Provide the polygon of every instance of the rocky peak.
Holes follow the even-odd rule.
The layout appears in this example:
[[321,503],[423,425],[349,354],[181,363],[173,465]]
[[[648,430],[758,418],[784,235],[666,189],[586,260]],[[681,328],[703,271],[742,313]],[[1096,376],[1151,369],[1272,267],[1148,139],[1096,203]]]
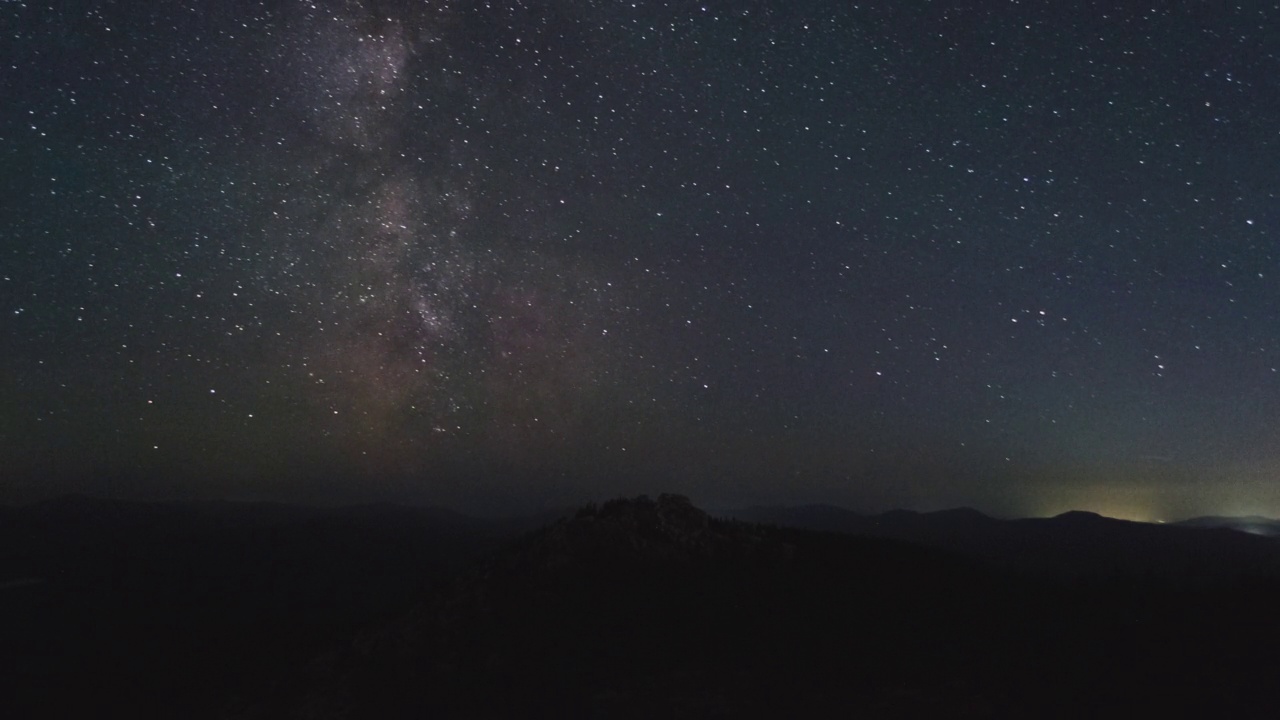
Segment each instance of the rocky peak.
[[645,496],[607,501],[601,505],[586,505],[573,515],[526,537],[495,558],[489,570],[499,575],[525,576],[571,567],[611,565],[616,567],[684,564],[726,559],[785,555],[786,549],[775,543],[764,542],[760,528],[740,523],[713,519],[682,495],[662,494],[655,499]]
[[589,505],[579,510],[574,519],[578,521],[589,520],[620,525],[631,529],[664,535],[687,535],[706,531],[710,524],[710,517],[703,511],[694,506],[686,496],[673,494],[661,494],[656,501],[644,495],[631,499],[616,499],[607,502],[602,506]]

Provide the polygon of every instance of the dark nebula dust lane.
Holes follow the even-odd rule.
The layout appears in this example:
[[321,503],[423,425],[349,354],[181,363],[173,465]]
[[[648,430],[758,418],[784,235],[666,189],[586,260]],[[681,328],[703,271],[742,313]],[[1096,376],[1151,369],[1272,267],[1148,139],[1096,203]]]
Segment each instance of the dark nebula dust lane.
[[640,491],[677,490],[708,504],[826,501],[871,509],[971,505],[996,513],[1047,514],[1075,507],[1142,520],[1209,513],[1279,514],[1280,304],[1275,236],[1279,229],[1280,9],[1259,1],[1223,8],[1039,7],[956,2],[917,7],[825,1],[668,3],[294,0],[137,4],[17,0],[0,4],[5,49],[0,75],[0,494],[18,501],[73,492],[150,497],[263,497],[302,500],[396,499],[480,508],[523,508]]

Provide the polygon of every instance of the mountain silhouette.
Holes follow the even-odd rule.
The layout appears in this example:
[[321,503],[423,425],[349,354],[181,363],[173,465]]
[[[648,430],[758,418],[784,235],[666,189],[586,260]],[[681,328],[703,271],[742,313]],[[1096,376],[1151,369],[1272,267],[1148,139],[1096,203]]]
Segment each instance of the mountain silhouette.
[[945,621],[966,608],[976,610],[992,599],[989,577],[967,564],[932,551],[885,540],[855,540],[714,519],[678,495],[610,501],[519,539],[400,620],[360,636],[348,649],[311,665],[295,677],[275,703],[246,712],[242,717],[356,717],[480,716],[723,717],[819,710],[834,706],[935,708],[985,702],[972,681],[938,674],[938,661],[919,647],[940,638],[952,652],[979,642],[982,611],[965,623]]
[[1170,583],[1207,585],[1280,577],[1280,544],[1258,532],[1251,534],[1230,529],[1244,525],[1223,520],[1164,525],[1119,520],[1084,511],[1071,511],[1049,518],[998,520],[969,509],[921,513],[898,510],[871,516],[829,506],[754,507],[733,514],[742,519],[789,527],[894,539],[946,550],[994,567],[1052,580],[1095,580],[1124,577],[1138,577]]
[[75,498],[0,511],[0,662],[7,670],[6,716],[27,718],[97,716],[222,718],[593,717],[1129,717],[1136,714],[1266,717],[1280,704],[1280,627],[1272,621],[1279,596],[1273,539],[1222,528],[1145,525],[1078,513],[1043,519],[999,520],[969,509],[867,516],[832,507],[755,509],[766,522],[712,517],[679,495],[622,499],[532,518],[490,522],[437,509],[379,505],[332,509],[233,503],[136,503]]
[[1280,536],[1280,520],[1259,516],[1204,516],[1184,520],[1177,522],[1177,526],[1196,528],[1223,529],[1230,529],[1251,534],[1271,537]]
[[[1217,597],[1169,595],[1163,586],[1099,585],[1080,587],[1012,574],[955,554],[887,538],[819,532],[712,518],[679,496],[661,495],[595,505],[513,542],[399,619],[367,630],[349,644],[284,675],[272,696],[239,711],[234,717],[756,717],[842,715],[873,717],[1118,717],[1141,709],[1169,712],[1229,707],[1247,715],[1277,698],[1273,686],[1258,679],[1267,655],[1238,636],[1242,619],[1266,616],[1271,590]],[[897,513],[870,521],[900,526],[963,528],[1005,527],[1004,522],[964,510],[937,514]],[[1083,515],[1012,527],[1032,533],[1108,521]],[[809,508],[803,515],[828,521],[848,516],[828,508]],[[1240,617],[1214,612],[1218,602],[1236,604]]]

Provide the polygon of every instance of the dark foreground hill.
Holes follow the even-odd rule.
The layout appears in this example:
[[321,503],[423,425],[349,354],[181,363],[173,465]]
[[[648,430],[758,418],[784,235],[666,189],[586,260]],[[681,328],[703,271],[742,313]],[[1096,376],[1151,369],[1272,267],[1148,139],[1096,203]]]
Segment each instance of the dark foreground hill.
[[[551,521],[487,522],[436,510],[381,506],[319,510],[270,505],[162,505],[74,499],[0,511],[0,667],[5,717],[306,718],[505,717],[1063,717],[1191,716],[1272,717],[1280,703],[1280,587],[1265,563],[1271,540],[1225,530],[1142,528],[1080,513],[1048,521],[1002,523],[968,510],[932,516],[898,512],[880,520],[912,536],[874,537],[714,519],[677,496],[614,501]],[[974,553],[994,547],[1021,561],[1067,558],[1075,572],[1036,573]],[[1180,554],[1218,557],[1219,572],[1201,577],[1204,560],[1171,561]],[[1162,559],[1159,573],[1141,570],[1143,559]]]
[[22,507],[0,507],[0,715],[7,718],[124,717],[213,717],[234,696],[255,692],[282,667],[306,660],[371,622],[403,613],[437,581],[498,547],[501,542],[550,520],[484,521],[437,509],[379,505],[324,509],[261,503],[144,503],[73,497]]
[[351,643],[285,675],[270,695],[232,715],[241,718],[480,717],[811,717],[827,715],[881,717],[1125,717],[1132,715],[1270,717],[1280,698],[1274,587],[1265,583],[1175,592],[1131,578],[1079,587],[1020,576],[935,550],[886,539],[796,530],[712,519],[677,496],[610,502],[523,537],[396,620],[362,633]]

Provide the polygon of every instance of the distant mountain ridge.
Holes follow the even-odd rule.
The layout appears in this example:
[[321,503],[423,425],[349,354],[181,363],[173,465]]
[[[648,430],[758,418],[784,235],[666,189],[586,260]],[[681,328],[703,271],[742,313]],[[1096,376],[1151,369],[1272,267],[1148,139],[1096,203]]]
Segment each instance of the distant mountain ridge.
[[1280,536],[1280,520],[1259,516],[1203,516],[1180,521],[1174,524],[1183,527],[1219,529],[1225,528],[1254,535],[1261,535],[1271,537]]
[[735,518],[781,526],[899,540],[941,549],[995,566],[1038,577],[1072,580],[1132,576],[1189,584],[1237,581],[1253,578],[1280,578],[1280,537],[1280,523],[1262,518],[1203,518],[1172,524],[1153,524],[1114,519],[1085,511],[1071,511],[1049,518],[998,520],[971,508],[926,512],[896,510],[871,516],[826,504],[792,507],[753,507],[733,513]]

